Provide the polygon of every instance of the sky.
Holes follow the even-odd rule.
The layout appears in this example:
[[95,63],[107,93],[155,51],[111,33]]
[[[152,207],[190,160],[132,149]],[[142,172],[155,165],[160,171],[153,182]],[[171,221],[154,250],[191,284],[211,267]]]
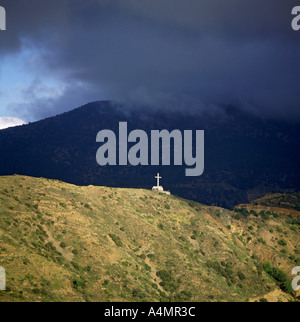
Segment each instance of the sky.
[[300,78],[300,32],[291,29],[292,9],[300,2],[291,0],[82,0],[0,0],[0,5],[6,9],[7,31],[0,31],[0,122],[11,122],[12,118],[17,118],[16,122],[31,122],[68,111],[92,101],[103,100],[114,100],[132,106],[166,109],[181,109],[193,111],[219,111],[223,106],[232,105],[265,118],[300,119]]

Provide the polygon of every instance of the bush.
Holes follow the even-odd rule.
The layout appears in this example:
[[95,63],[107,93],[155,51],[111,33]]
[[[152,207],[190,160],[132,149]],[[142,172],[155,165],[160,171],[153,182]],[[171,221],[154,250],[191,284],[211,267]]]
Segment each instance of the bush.
[[133,288],[132,293],[133,298],[141,299],[141,300],[145,298],[145,294],[139,289],[134,289]]
[[87,265],[84,269],[84,271],[89,272],[91,272],[92,268],[91,265]]
[[245,280],[246,276],[245,278],[245,275],[241,272],[239,270],[237,274],[240,280]]
[[160,270],[162,271],[159,271],[155,274],[160,278],[161,278],[162,281],[166,282],[170,282],[175,280],[174,276],[169,272],[165,270]]
[[186,238],[184,236],[180,236],[178,237],[181,241],[186,242],[187,242]]
[[60,247],[64,248],[68,247],[67,246],[65,242],[61,242],[60,245]]
[[285,272],[279,268],[278,267],[274,267],[268,262],[264,264],[264,268],[265,272],[275,280],[280,288],[285,292],[292,295],[294,294],[291,284]]
[[293,218],[289,218],[286,220],[286,224],[287,223],[291,225],[300,226],[300,219],[298,219],[291,217]]
[[71,263],[73,267],[77,270],[80,270],[80,266],[75,262],[72,261]]
[[237,215],[233,216],[236,220],[240,220],[241,218],[240,214],[235,214]]
[[239,220],[242,218],[240,217],[244,217],[247,218],[250,214],[247,209],[243,208],[236,208],[233,210],[237,213],[234,217],[235,219]]
[[290,260],[295,261],[296,258],[295,255],[290,255],[289,258]]
[[184,291],[182,291],[178,294],[174,296],[174,298],[175,300],[180,302],[185,301],[189,301],[192,297],[192,293],[188,291],[182,290]]
[[123,245],[120,238],[116,235],[114,234],[109,234],[110,238],[115,242],[116,246],[121,247],[123,247]]
[[222,262],[223,266],[225,265],[225,267],[222,267],[219,262],[208,260],[206,264],[208,267],[213,269],[220,275],[226,278],[227,280],[227,282],[234,283],[235,283],[235,279],[233,275],[232,265],[231,264]]
[[194,236],[199,237],[200,237],[200,233],[198,231],[194,230],[193,233]]
[[84,207],[88,209],[91,209],[90,205],[86,203],[85,203]]
[[158,224],[158,228],[162,230],[164,230],[164,228],[163,224],[159,223],[161,224]]
[[147,264],[144,265],[146,271],[150,271],[149,272],[151,271],[151,267]]
[[84,283],[85,284],[83,280],[79,279],[75,279],[73,282],[73,286],[76,290],[77,289],[81,287],[84,287]]
[[170,271],[162,270],[160,271],[159,271],[155,274],[163,281],[159,284],[168,292],[174,292],[178,289],[179,285],[176,283],[175,278]]
[[288,245],[287,244],[286,240],[282,239],[278,241],[279,245],[284,246]]
[[264,298],[261,298],[259,301],[263,303],[269,302],[268,301],[268,300]]
[[263,220],[269,220],[270,218],[269,214],[263,211],[262,212],[261,210],[260,215]]

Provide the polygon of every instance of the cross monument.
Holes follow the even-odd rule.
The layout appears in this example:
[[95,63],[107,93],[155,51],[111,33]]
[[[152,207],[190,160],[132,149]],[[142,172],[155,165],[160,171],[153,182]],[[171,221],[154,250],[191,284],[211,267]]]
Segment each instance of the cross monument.
[[156,177],[155,177],[157,180],[157,187],[161,186],[160,185],[160,182],[159,182],[162,177],[161,178],[158,172]]

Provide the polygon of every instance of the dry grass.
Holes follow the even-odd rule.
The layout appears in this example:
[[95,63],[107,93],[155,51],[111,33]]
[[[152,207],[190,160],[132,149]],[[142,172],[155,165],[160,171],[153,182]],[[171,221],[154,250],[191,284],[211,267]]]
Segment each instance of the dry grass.
[[[259,272],[259,264],[268,261],[288,272],[296,265],[295,261],[299,256],[299,228],[286,222],[288,215],[272,216],[266,221],[257,213],[236,219],[236,213],[225,209],[205,206],[175,197],[138,189],[115,189],[104,187],[79,187],[57,181],[18,176],[0,177],[0,265],[6,268],[8,292],[0,292],[0,301],[188,301],[245,301],[262,297],[277,289],[275,283],[263,272]],[[277,244],[280,239],[286,239],[287,246]],[[165,280],[161,279],[161,271],[166,271]],[[239,278],[239,272],[243,273],[244,279]]]

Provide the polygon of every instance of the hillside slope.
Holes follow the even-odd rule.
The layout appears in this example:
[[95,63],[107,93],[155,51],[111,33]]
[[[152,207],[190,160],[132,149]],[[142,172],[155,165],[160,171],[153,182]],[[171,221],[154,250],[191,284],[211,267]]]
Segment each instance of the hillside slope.
[[272,300],[293,300],[292,296],[280,290],[275,280],[263,270],[263,263],[269,261],[275,267],[281,267],[291,278],[290,272],[299,260],[299,212],[295,210],[291,216],[279,211],[272,213],[266,208],[252,210],[250,205],[239,205],[234,212],[220,208],[207,206],[173,196],[164,195],[141,189],[118,189],[103,187],[80,187],[53,180],[18,176],[0,177],[0,263],[7,271],[7,291],[0,291],[0,301],[237,301],[258,300],[264,296]]

